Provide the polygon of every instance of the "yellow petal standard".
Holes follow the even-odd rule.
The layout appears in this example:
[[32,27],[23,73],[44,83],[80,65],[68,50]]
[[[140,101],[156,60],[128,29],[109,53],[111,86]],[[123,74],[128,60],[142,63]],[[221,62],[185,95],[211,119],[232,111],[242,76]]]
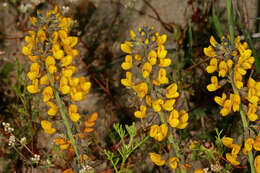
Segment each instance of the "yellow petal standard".
[[173,169],[176,169],[178,165],[179,159],[176,157],[171,157],[168,162],[170,167]]
[[241,163],[240,162],[236,160],[237,156],[238,155],[233,155],[229,153],[226,154],[226,159],[233,165],[237,166]]
[[130,87],[134,85],[134,83],[132,81],[132,73],[130,72],[126,72],[126,78],[125,79],[121,79],[121,84],[125,86]]
[[229,148],[232,148],[233,142],[234,141],[233,138],[227,137],[223,137],[221,140],[223,144],[224,145]]
[[54,97],[53,95],[53,91],[52,87],[48,86],[44,88],[42,93],[43,97],[43,101],[46,102],[47,102]]
[[74,122],[77,122],[80,118],[80,116],[77,112],[77,106],[74,104],[70,104],[68,110],[69,115],[70,119]]
[[54,103],[49,101],[48,103],[47,101],[47,105],[51,108],[48,110],[48,115],[51,116],[55,116],[57,113],[59,109],[57,105]]
[[177,84],[175,83],[173,83],[166,88],[167,92],[166,97],[169,98],[175,98],[179,97],[179,93],[177,91]]
[[140,111],[136,111],[134,114],[136,118],[145,118],[146,116],[146,109],[147,109],[145,105],[141,105],[140,107]]
[[142,74],[143,78],[145,78],[149,77],[150,74],[152,70],[152,65],[148,62],[144,63],[144,64],[142,68]]
[[122,44],[121,45],[121,50],[126,53],[130,54],[131,53],[131,49],[133,46],[131,42],[127,41],[126,41]]
[[211,58],[216,57],[216,53],[213,47],[211,46],[207,47],[209,48],[204,48],[203,50],[205,55],[209,57],[213,57]]
[[127,70],[131,69],[133,67],[132,60],[132,56],[128,55],[126,55],[125,60],[121,65],[122,69]]
[[256,170],[256,173],[260,173],[260,155],[257,155],[255,158],[254,162],[254,166]]
[[157,49],[158,58],[162,59],[166,57],[167,53],[167,51],[163,45],[159,45]]
[[152,102],[152,107],[155,112],[160,112],[161,110],[161,105],[165,102],[161,99],[157,99],[153,101]]
[[211,79],[211,84],[207,85],[207,87],[208,91],[212,92],[218,89],[219,88],[221,87],[218,85],[218,80],[216,76],[212,76]]
[[155,65],[157,62],[157,53],[153,50],[152,50],[148,53],[148,57],[147,57],[149,62],[151,65]]
[[56,129],[54,128],[52,128],[52,126],[51,122],[50,122],[46,120],[42,120],[41,123],[42,128],[44,129],[45,133],[50,134],[50,135],[56,132]]
[[146,96],[144,95],[146,95],[148,91],[148,87],[147,83],[143,82],[142,82],[138,84],[134,86],[133,85],[133,89],[137,92],[139,98],[142,98]]
[[210,61],[209,67],[208,65],[206,68],[206,70],[208,73],[212,73],[216,71],[218,67],[218,62],[216,58],[212,58]]
[[165,160],[162,160],[161,156],[162,155],[158,154],[151,152],[152,153],[148,153],[150,154],[150,158],[154,164],[158,165],[159,166],[163,166],[165,164]]

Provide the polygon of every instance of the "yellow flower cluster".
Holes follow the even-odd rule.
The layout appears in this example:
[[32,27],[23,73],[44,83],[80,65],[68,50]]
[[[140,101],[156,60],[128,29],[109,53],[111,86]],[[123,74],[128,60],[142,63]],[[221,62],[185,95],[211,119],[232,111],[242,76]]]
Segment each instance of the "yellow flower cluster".
[[[154,164],[159,165],[157,166],[161,166],[165,165],[166,161],[162,159],[160,154],[152,153],[148,153],[150,154],[150,158]],[[180,162],[179,158],[175,157],[171,157],[170,159],[169,157],[168,163],[171,168],[175,170],[177,168],[178,164],[179,160]]]
[[[237,144],[233,144],[234,139],[229,137],[223,137],[222,140],[223,145],[224,145],[229,148],[232,149],[231,153],[227,153],[226,155],[226,159],[233,165],[237,165],[236,166],[240,164],[240,162],[236,160],[237,158],[237,156],[241,148],[241,146]],[[256,151],[260,151],[260,134],[259,132],[255,139],[251,138],[247,138],[244,143],[244,146],[242,150],[243,154],[246,155],[248,154],[248,151],[252,151],[253,147]]]
[[[223,37],[221,43],[218,43],[212,35],[210,39],[211,46],[204,48],[204,52],[206,56],[210,57],[210,62],[206,69],[207,72],[210,73],[218,72],[218,76],[212,76],[211,79],[211,84],[207,85],[207,89],[212,92],[220,88],[220,82],[218,81],[218,77],[222,80],[230,82],[235,93],[236,94],[230,93],[230,97],[231,98],[227,99],[227,94],[223,92],[222,97],[216,96],[214,99],[216,103],[223,107],[220,112],[221,116],[226,116],[233,111],[234,112],[239,111],[241,102],[241,98],[242,93],[241,89],[244,87],[243,78],[246,74],[247,70],[251,69],[255,59],[252,56],[252,51],[248,47],[247,42],[241,43],[239,35],[235,40],[235,44],[236,45],[232,46],[229,40]],[[247,88],[248,92],[247,97],[249,103],[247,107],[248,109],[247,116],[250,121],[255,121],[258,119],[258,115],[256,114],[260,93],[260,82],[256,82],[254,79],[250,78],[248,79]]]
[[[33,94],[41,92],[42,93],[43,101],[49,106],[48,115],[51,116],[55,116],[60,110],[53,100],[54,98],[54,91],[57,87],[60,95],[69,95],[72,101],[79,101],[85,99],[91,87],[91,83],[87,81],[85,77],[72,77],[78,68],[72,64],[74,57],[78,55],[78,50],[74,48],[78,42],[78,38],[69,35],[72,19],[67,17],[62,16],[59,12],[57,5],[52,11],[48,12],[44,16],[38,13],[36,17],[31,17],[30,19],[35,29],[28,32],[30,34],[24,38],[27,44],[22,48],[22,53],[27,56],[28,56],[32,63],[30,67],[30,71],[27,73],[27,77],[32,81],[27,87],[28,92]],[[68,113],[71,120],[75,122],[79,120],[80,116],[77,112],[77,107],[75,104],[71,104],[68,109]],[[50,130],[50,125],[45,120],[42,126],[46,133],[50,134],[54,133],[54,130]]]
[[[179,96],[176,83],[169,84],[169,80],[167,76],[167,69],[171,64],[171,59],[167,57],[167,51],[164,45],[167,39],[165,34],[161,35],[152,28],[145,26],[141,27],[136,34],[132,29],[130,32],[130,40],[121,44],[121,50],[127,54],[124,61],[121,65],[122,69],[126,71],[126,78],[121,79],[121,83],[125,86],[130,88],[137,93],[137,95],[140,99],[140,108],[134,114],[136,118],[145,118],[147,113],[151,111],[160,113],[171,114],[168,118],[168,123],[174,128],[184,129],[187,125],[188,115],[184,110],[178,112],[174,107],[176,100]],[[168,125],[164,123],[160,125],[152,125],[150,132],[150,136],[159,141],[162,141],[167,135],[168,129]]]

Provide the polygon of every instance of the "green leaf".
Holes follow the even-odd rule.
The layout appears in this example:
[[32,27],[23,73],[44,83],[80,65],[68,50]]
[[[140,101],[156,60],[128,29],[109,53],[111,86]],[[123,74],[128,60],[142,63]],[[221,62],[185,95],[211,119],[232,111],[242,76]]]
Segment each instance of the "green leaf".
[[0,75],[5,78],[7,77],[9,73],[13,70],[14,65],[12,63],[9,63],[5,64],[1,71]]

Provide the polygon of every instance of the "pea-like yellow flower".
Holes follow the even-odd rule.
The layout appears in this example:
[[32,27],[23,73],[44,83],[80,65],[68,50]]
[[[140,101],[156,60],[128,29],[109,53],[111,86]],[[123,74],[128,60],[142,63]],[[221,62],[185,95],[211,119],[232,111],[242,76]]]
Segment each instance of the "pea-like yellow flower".
[[36,79],[32,81],[32,85],[28,85],[27,87],[27,91],[32,94],[34,94],[40,92],[39,86],[39,82],[38,79]]
[[229,100],[225,100],[223,107],[220,111],[220,113],[222,116],[226,116],[231,112],[232,104],[231,100],[227,99]]
[[74,104],[70,104],[68,109],[68,113],[70,118],[73,122],[77,122],[80,118],[80,116],[77,112],[77,106]]
[[209,57],[213,57],[211,58],[216,57],[216,53],[213,47],[211,46],[207,47],[209,48],[204,48],[203,50],[205,55]]
[[140,54],[135,54],[134,57],[135,60],[140,61],[143,59],[142,56],[138,55]]
[[173,83],[166,88],[167,92],[166,97],[169,98],[175,98],[179,97],[179,93],[177,91],[177,84],[175,83]]
[[144,63],[144,64],[142,68],[142,74],[143,78],[145,78],[149,77],[150,74],[152,70],[152,65],[148,62]]
[[132,60],[132,56],[128,55],[125,56],[125,60],[121,65],[122,69],[127,70],[131,69],[133,67]]
[[152,102],[152,107],[155,112],[160,112],[161,111],[161,107],[164,102],[162,99],[157,99],[153,101]]
[[214,98],[215,102],[221,106],[224,106],[224,103],[227,97],[225,93],[222,93],[222,97],[216,96]]
[[167,35],[163,34],[163,35],[160,36],[160,35],[157,36],[156,43],[159,45],[163,45],[167,40]]
[[233,110],[234,112],[239,111],[240,101],[241,103],[240,95],[236,94],[230,94],[230,99],[232,103]]
[[68,149],[71,145],[71,143],[68,139],[68,141],[62,138],[55,138],[54,141],[58,146],[59,144],[60,149],[63,150]]
[[187,112],[186,112],[183,110],[182,109],[179,113],[178,111],[174,109],[170,114],[170,115],[167,121],[171,126],[171,127],[175,128],[184,129],[186,126],[187,128],[188,123],[188,121],[187,123],[189,117]]
[[147,95],[146,98],[146,103],[148,106],[152,106],[152,101],[151,96]]
[[241,163],[235,159],[237,159],[237,155],[233,155],[229,153],[226,154],[226,159],[233,165],[237,166]]
[[49,79],[47,75],[43,75],[40,79],[40,85],[49,85]]
[[42,120],[41,123],[42,128],[43,128],[45,133],[50,134],[50,135],[56,132],[56,129],[54,128],[52,128],[52,126],[51,122],[50,122],[46,120]]
[[233,138],[227,137],[223,137],[221,140],[223,144],[224,145],[229,148],[232,148],[233,142],[234,141]]
[[217,43],[218,44],[214,37],[212,35],[210,38],[210,44],[214,47],[216,47]]
[[55,103],[48,101],[47,104],[50,108],[48,111],[48,115],[51,116],[55,116],[57,113],[59,109],[57,105]]
[[121,45],[121,50],[126,53],[130,54],[132,52],[131,49],[133,46],[131,42],[127,41],[126,41],[122,44]]
[[235,86],[239,89],[241,89],[243,86],[244,85],[242,81],[242,75],[234,69],[234,73],[233,78]]
[[52,87],[48,86],[44,88],[42,92],[43,97],[43,101],[46,102],[47,102],[51,99],[55,97],[53,95],[53,91]]
[[134,83],[132,81],[132,73],[130,72],[126,72],[126,78],[125,79],[121,79],[121,84],[125,86],[130,87],[134,85]]
[[221,61],[219,64],[219,76],[221,77],[225,77],[228,71],[228,66],[226,62],[225,61]]
[[258,133],[258,135],[254,141],[253,147],[256,151],[260,151],[260,133]]
[[149,152],[150,158],[154,164],[158,165],[159,166],[163,166],[165,164],[165,160],[162,160],[161,156],[162,155],[158,154],[151,152],[150,154]]
[[209,73],[212,73],[216,71],[218,67],[218,62],[216,58],[212,58],[210,61],[210,64],[206,67],[206,71]]
[[152,50],[148,53],[148,57],[147,58],[149,62],[151,65],[155,65],[157,62],[157,55],[156,51]]
[[242,151],[246,156],[249,150],[250,151],[251,151],[253,147],[254,139],[252,138],[247,138],[244,143],[244,147]]
[[44,43],[44,42],[46,39],[46,33],[41,29],[39,29],[37,33],[37,34],[36,38],[39,39],[40,42],[43,43]]
[[160,126],[156,125],[151,126],[150,132],[150,136],[154,138],[156,140],[160,142],[161,141],[166,137],[168,130],[168,126],[165,124],[161,124]]
[[48,71],[52,74],[56,72],[57,72],[57,67],[55,66],[56,62],[54,58],[55,57],[49,56],[48,56],[45,61],[45,64]]
[[208,91],[212,92],[220,88],[220,86],[218,84],[218,78],[216,76],[212,76],[211,79],[211,84],[207,85],[207,87]]
[[176,101],[175,99],[168,99],[170,100],[165,100],[163,104],[162,105],[163,108],[167,111],[172,111],[173,109],[173,107]]
[[141,105],[140,107],[140,111],[136,111],[134,114],[136,118],[145,118],[146,116],[146,109],[147,109],[145,105]]
[[133,87],[134,91],[137,92],[139,98],[141,98],[145,97],[146,93],[147,95],[148,90],[148,86],[146,82],[142,82],[134,86]]
[[171,157],[168,162],[170,167],[173,169],[176,169],[178,165],[179,159],[176,157]]
[[136,36],[135,32],[132,30],[130,30],[130,38],[133,40],[135,40]]
[[166,77],[167,73],[166,70],[164,68],[160,68],[159,70],[157,79],[153,80],[153,84],[157,86],[160,86],[162,84],[168,84],[169,81],[167,75]]
[[231,155],[237,155],[239,152],[241,148],[241,146],[237,144],[232,144],[232,148]]
[[204,170],[202,169],[196,169],[195,168],[194,173],[204,173]]
[[68,55],[64,57],[61,59],[61,65],[62,67],[71,65],[73,59],[71,55]]
[[163,45],[159,45],[157,49],[158,58],[163,59],[166,57],[167,53],[167,51]]
[[254,166],[256,170],[256,173],[260,173],[260,155],[257,155],[255,158],[254,162]]
[[167,67],[171,65],[171,59],[167,58],[163,58],[165,59],[159,59],[159,67]]
[[256,104],[253,104],[249,103],[248,105],[248,109],[247,116],[250,121],[254,121],[258,120],[258,115],[256,114],[257,110],[257,108],[258,108]]
[[60,86],[59,90],[60,90],[62,94],[68,94],[70,91],[71,87],[69,85],[69,81],[67,77],[63,76],[62,76],[60,80]]
[[30,68],[30,72],[27,73],[27,77],[31,80],[35,80],[35,79],[39,78],[40,74],[40,64],[36,62],[32,64],[31,64]]

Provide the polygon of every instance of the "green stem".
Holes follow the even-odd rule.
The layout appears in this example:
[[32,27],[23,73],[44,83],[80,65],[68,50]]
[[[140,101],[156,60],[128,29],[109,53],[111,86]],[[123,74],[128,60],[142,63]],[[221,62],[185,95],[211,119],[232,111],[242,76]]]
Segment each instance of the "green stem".
[[234,43],[234,31],[233,18],[234,20],[233,12],[232,1],[230,0],[226,0],[227,12],[228,17],[229,31],[230,35],[230,39],[232,46]]
[[71,129],[66,115],[65,111],[63,107],[62,101],[59,95],[59,93],[56,89],[53,81],[52,78],[51,74],[47,71],[47,74],[50,82],[53,89],[55,98],[57,102],[57,104],[59,108],[61,115],[62,118],[67,131],[68,136],[71,142],[73,147],[78,160],[79,162],[80,160],[80,155],[79,155],[75,140],[71,131]]
[[[173,148],[175,152],[176,157],[182,160],[182,159],[179,154],[179,150],[175,142],[174,141],[172,134],[169,134],[168,136],[168,140]],[[182,167],[180,163],[178,163],[178,164],[180,168],[181,173],[186,173],[186,172]]]

